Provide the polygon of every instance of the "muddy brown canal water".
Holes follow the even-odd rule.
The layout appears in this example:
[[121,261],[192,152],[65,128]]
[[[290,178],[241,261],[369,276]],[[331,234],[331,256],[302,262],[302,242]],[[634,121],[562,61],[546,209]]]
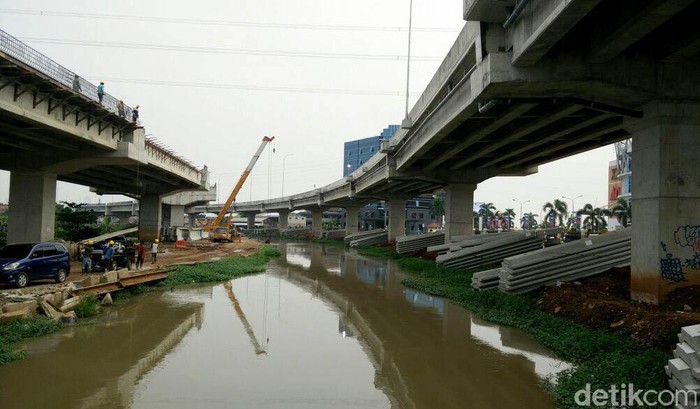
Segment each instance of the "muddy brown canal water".
[[266,273],[234,280],[227,284],[181,288],[136,296],[113,307],[93,325],[75,326],[22,345],[29,351],[29,358],[0,367],[0,408],[187,408],[432,408],[555,408],[541,386],[542,378],[568,367],[522,332],[484,322],[452,303],[405,288],[400,282],[406,275],[391,261],[366,257],[338,248],[306,243],[279,244],[283,256],[269,264]]

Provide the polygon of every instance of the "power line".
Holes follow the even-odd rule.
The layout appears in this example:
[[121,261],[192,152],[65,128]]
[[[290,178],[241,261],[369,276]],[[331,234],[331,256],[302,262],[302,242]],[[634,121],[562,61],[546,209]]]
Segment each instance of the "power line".
[[[405,60],[406,56],[398,55],[360,54],[335,53],[303,52],[248,49],[243,49],[208,47],[182,46],[135,43],[122,43],[98,41],[42,38],[25,37],[18,37],[21,41],[32,43],[59,44],[81,46],[154,50],[165,51],[225,54],[235,54],[268,56],[285,57],[309,58],[345,59],[366,60],[383,60],[398,61]],[[431,56],[419,56],[411,58],[418,61],[441,61],[443,57]]]
[[[62,12],[20,9],[0,9],[0,13],[58,17],[67,17],[132,21],[205,25],[233,26],[259,28],[269,28],[315,30],[348,31],[403,32],[409,29],[405,27],[373,26],[318,25],[312,24],[268,23],[227,20],[197,19],[185,18],[157,17],[93,13]],[[421,27],[411,29],[416,32],[452,33],[461,31],[458,29],[439,27]]]
[[[402,96],[401,91],[363,90],[326,89],[320,88],[305,88],[285,87],[263,86],[236,84],[210,83],[200,83],[176,81],[150,80],[140,79],[120,78],[105,76],[97,76],[91,75],[86,77],[93,80],[109,81],[114,82],[147,85],[172,86],[185,87],[207,88],[264,91],[299,93],[333,94],[350,95],[394,96]],[[420,95],[419,93],[410,93],[415,96]]]

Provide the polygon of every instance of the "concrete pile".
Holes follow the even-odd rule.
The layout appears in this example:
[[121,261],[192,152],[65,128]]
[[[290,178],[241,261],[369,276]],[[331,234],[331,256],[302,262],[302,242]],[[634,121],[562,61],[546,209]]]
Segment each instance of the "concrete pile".
[[499,285],[499,281],[504,272],[504,268],[500,267],[498,268],[492,269],[476,273],[472,276],[472,287],[476,290],[484,290],[497,288]]
[[496,240],[491,240],[481,244],[449,252],[438,256],[436,260],[437,264],[445,267],[466,270],[481,267],[485,265],[500,263],[506,258],[515,255],[524,253],[542,248],[546,234],[545,231],[525,231],[504,235]]
[[502,264],[503,271],[498,287],[503,291],[511,293],[525,293],[546,285],[555,283],[559,281],[571,281],[602,273],[614,267],[620,267],[629,265],[631,261],[631,228],[622,230],[546,248],[541,250],[506,258]]
[[522,232],[507,232],[505,233],[494,233],[465,236],[457,236],[452,238],[450,243],[434,245],[427,248],[427,252],[436,252],[439,254],[445,254],[449,252],[454,252],[462,249],[476,246],[497,240],[501,240],[508,235],[516,234]]
[[383,244],[388,242],[388,230],[371,230],[369,231],[364,231],[352,234],[345,237],[344,241],[352,247],[363,246],[369,246],[377,244]]
[[344,229],[342,230],[330,230],[322,231],[320,235],[320,238],[332,240],[337,240],[344,239],[346,233]]
[[445,241],[445,234],[441,232],[436,233],[429,233],[420,235],[416,235],[399,237],[396,240],[396,252],[402,254],[409,254],[418,251],[426,250],[428,247],[433,246],[442,245]]
[[700,407],[700,401],[696,402],[692,398],[700,395],[700,352],[700,324],[682,328],[678,337],[679,341],[673,354],[674,358],[670,359],[665,369],[667,374],[670,378],[669,383],[670,387],[677,391],[677,396],[682,397],[688,395],[689,401],[682,400],[676,403],[676,408],[688,409]]

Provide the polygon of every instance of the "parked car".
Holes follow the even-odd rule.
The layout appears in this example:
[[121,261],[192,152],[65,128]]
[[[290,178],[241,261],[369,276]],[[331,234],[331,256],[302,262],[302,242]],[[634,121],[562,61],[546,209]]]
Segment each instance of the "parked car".
[[106,264],[102,257],[105,249],[108,247],[108,241],[95,245],[92,254],[92,271],[108,271],[115,270],[119,268],[126,268],[130,271],[135,258],[135,254],[132,243],[127,240],[123,242],[119,241],[113,242],[115,250],[111,260],[109,264]]
[[19,288],[24,287],[31,281],[45,279],[52,279],[59,283],[64,282],[70,273],[70,260],[68,251],[62,243],[56,242],[44,242],[40,243],[20,243],[7,245],[0,250],[0,283],[11,284]]

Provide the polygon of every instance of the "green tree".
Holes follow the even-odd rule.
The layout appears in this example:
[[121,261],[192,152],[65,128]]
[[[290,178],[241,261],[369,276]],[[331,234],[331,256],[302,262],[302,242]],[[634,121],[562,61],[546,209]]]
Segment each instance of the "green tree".
[[488,217],[492,217],[496,214],[494,213],[497,209],[493,203],[482,203],[480,206],[478,213],[483,219],[484,226],[482,226],[482,230],[487,230],[487,227],[484,225],[487,223],[487,219]]
[[597,232],[607,227],[607,222],[603,216],[610,216],[613,214],[607,209],[599,208],[595,208],[590,204],[586,204],[580,211],[582,215],[586,216],[583,220],[582,224],[584,228],[592,231]]
[[504,211],[503,215],[509,217],[509,226],[508,224],[507,228],[510,229],[514,226],[514,223],[516,215],[513,208],[508,208]]
[[99,234],[99,230],[97,226],[97,215],[94,211],[82,209],[82,204],[78,204],[71,202],[62,202],[56,205],[56,219],[55,236],[58,238],[71,241],[76,241]]
[[533,213],[524,213],[523,217],[524,216],[528,222],[528,228],[531,229],[535,229],[538,227],[538,223],[536,219],[538,215]]
[[624,198],[618,198],[617,204],[613,207],[611,211],[613,216],[615,216],[622,225],[626,227],[631,223],[632,217],[632,203]]
[[442,217],[445,213],[444,200],[441,196],[434,195],[429,203],[429,210],[432,216],[438,220],[438,223],[441,229],[442,227]]
[[544,217],[543,224],[547,225],[550,218],[552,214],[554,214],[560,228],[564,226],[564,216],[568,214],[568,207],[566,203],[556,198],[553,202],[549,202],[545,203],[543,207],[543,211],[546,212]]
[[5,246],[7,244],[6,235],[7,237],[7,232],[6,232],[8,221],[8,217],[7,213],[1,213],[0,216],[0,248]]

